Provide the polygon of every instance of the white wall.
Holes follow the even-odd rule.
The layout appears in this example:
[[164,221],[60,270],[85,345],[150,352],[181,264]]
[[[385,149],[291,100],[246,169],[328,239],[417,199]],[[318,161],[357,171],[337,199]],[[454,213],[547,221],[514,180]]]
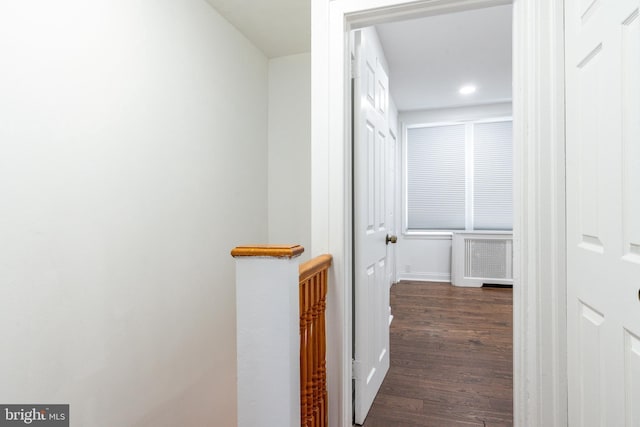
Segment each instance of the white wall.
[[400,111],[400,121],[405,125],[432,123],[455,121],[466,121],[481,120],[487,118],[512,116],[512,106],[511,102],[505,102],[501,103],[487,104],[473,106],[438,109],[422,110]]
[[279,244],[301,244],[306,250],[300,257],[301,261],[309,259],[311,252],[311,172],[310,167],[311,109],[311,57],[308,53],[270,59],[269,66],[268,175],[268,208],[269,242]]
[[44,1],[0,2],[0,329],[3,343],[0,355],[0,403],[70,403],[72,426],[231,426],[236,424],[236,377],[234,265],[228,251],[236,244],[267,241],[267,59],[204,1],[159,2],[150,0]]
[[[415,280],[449,282],[451,277],[451,235],[445,233],[426,235],[407,233],[403,206],[405,202],[405,163],[403,160],[401,170],[402,178],[401,204],[396,210],[401,213],[398,217],[397,228],[403,232],[398,236],[397,261],[398,280]],[[488,118],[512,116],[512,110],[511,103],[500,103],[466,107],[434,110],[406,111],[400,113],[399,119],[404,130],[410,125],[446,122],[480,120]],[[406,145],[404,141],[405,135],[403,130],[403,156]]]

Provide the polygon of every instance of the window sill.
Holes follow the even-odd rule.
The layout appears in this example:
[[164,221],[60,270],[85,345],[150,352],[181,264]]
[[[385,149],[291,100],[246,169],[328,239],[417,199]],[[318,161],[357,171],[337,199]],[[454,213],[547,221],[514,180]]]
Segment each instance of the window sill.
[[416,230],[406,230],[402,232],[403,238],[410,239],[433,240],[452,240],[453,233],[464,234],[473,234],[477,235],[488,234],[495,235],[497,234],[512,235],[514,231],[508,230],[462,230],[440,231]]
[[403,233],[403,237],[407,239],[435,240],[451,240],[454,232],[457,231],[436,231],[414,230],[405,230]]

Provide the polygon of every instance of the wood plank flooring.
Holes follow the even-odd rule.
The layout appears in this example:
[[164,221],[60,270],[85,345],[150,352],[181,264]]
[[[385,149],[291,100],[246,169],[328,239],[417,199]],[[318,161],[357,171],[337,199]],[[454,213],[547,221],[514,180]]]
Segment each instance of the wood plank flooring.
[[445,283],[399,282],[392,287],[391,302],[394,319],[391,326],[390,347],[391,366],[365,422],[364,427],[500,427],[513,425],[512,398],[512,290],[489,288],[458,288]]

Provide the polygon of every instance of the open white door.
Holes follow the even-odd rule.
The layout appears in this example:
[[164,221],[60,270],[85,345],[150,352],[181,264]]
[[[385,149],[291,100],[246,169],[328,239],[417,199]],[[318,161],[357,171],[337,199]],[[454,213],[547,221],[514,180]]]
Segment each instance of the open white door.
[[388,77],[382,66],[375,32],[372,28],[357,31],[355,36],[356,58],[354,85],[354,255],[354,291],[355,311],[354,364],[353,369],[355,393],[355,422],[362,425],[389,367],[389,292],[386,239],[388,233],[386,199],[386,175],[388,147]]
[[[386,179],[387,190],[386,205],[388,234],[391,236],[397,236],[396,211],[396,186],[398,181],[396,176],[397,170],[397,155],[398,141],[397,137],[398,133],[397,126],[397,112],[390,97],[389,99],[390,103],[388,123],[389,123],[389,131],[387,156]],[[396,244],[387,244],[387,282],[390,288],[396,279]],[[390,312],[389,321],[391,322],[392,317]]]
[[640,0],[566,0],[567,180],[568,346],[569,426],[640,426],[640,250]]

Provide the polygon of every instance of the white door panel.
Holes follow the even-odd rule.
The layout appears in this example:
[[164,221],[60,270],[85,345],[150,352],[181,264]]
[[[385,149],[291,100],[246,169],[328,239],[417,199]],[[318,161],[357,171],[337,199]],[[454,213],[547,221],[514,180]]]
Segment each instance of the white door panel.
[[640,23],[638,15],[640,0],[566,0],[567,180],[567,232],[569,425],[574,426],[640,426],[640,304],[638,290],[640,286],[640,122]]
[[640,95],[640,53],[640,19],[637,7],[630,16],[623,21],[622,38],[622,127],[623,161],[623,224],[624,228],[623,232],[625,256],[628,261],[640,263],[640,197],[640,143]]
[[[396,136],[389,132],[386,158],[387,162],[385,169],[387,175],[385,181],[386,182],[387,218],[386,222],[389,235],[396,235],[395,201],[396,189],[396,167],[395,169],[396,160],[397,140]],[[396,259],[395,244],[387,244],[387,282],[390,288],[395,281],[395,267]]]
[[375,37],[375,33],[367,29],[356,33],[356,46],[357,70],[354,82],[354,234],[355,310],[354,316],[355,328],[354,365],[355,393],[355,422],[362,425],[389,367],[389,278],[387,254],[385,239],[388,232],[389,216],[387,203],[391,201],[387,194],[389,137],[387,116],[388,112],[388,78],[380,62],[379,54],[371,37]]
[[625,372],[624,374],[627,379],[625,386],[626,402],[625,400],[626,412],[625,417],[627,426],[640,426],[640,407],[637,402],[640,402],[640,338],[625,329]]

